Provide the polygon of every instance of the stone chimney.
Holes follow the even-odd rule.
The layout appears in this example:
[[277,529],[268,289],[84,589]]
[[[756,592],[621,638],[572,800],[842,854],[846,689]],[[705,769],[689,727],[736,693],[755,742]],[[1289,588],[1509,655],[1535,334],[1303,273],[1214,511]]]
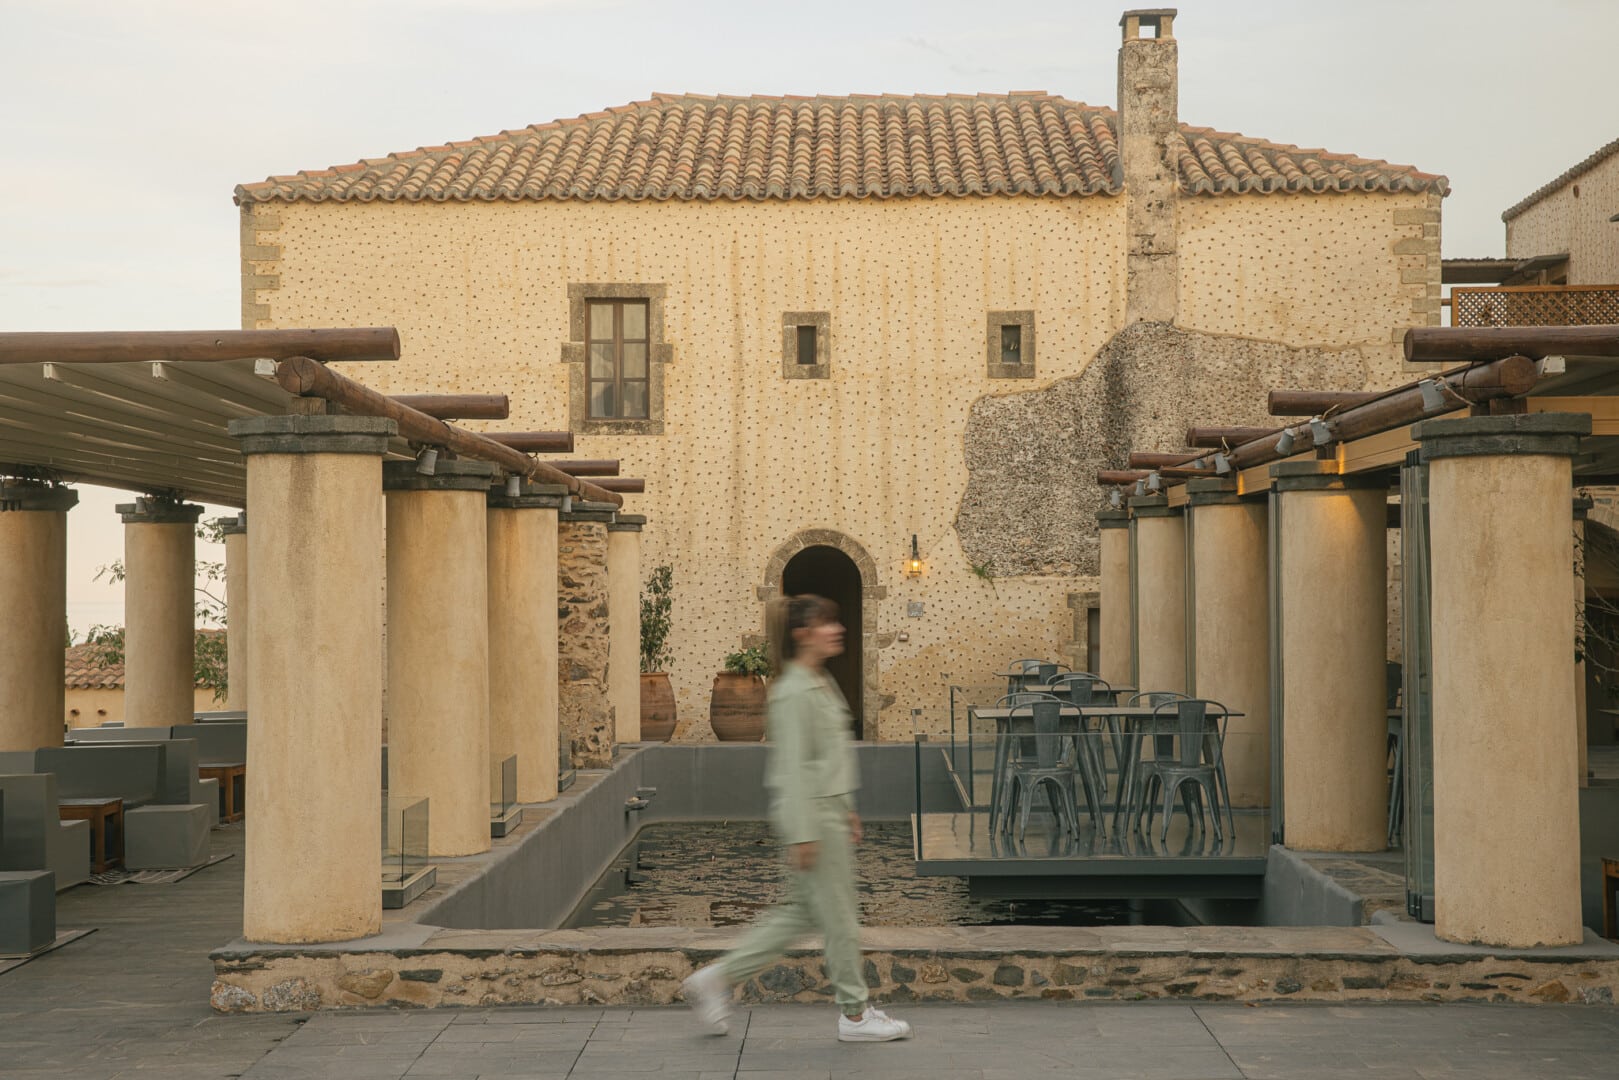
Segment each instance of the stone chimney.
[[1177,219],[1178,179],[1169,148],[1178,131],[1178,50],[1172,31],[1176,8],[1127,10],[1119,21],[1124,33],[1118,63],[1118,136],[1127,209],[1128,267],[1126,322],[1174,322],[1178,311]]

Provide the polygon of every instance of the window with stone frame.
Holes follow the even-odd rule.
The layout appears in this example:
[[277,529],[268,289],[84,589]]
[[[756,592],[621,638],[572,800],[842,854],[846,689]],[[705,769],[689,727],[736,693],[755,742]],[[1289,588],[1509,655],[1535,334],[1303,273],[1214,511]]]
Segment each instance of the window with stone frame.
[[672,346],[663,339],[665,285],[661,283],[569,283],[569,340],[562,344],[562,361],[569,366],[569,429],[578,434],[662,434],[664,429],[663,406],[663,367],[672,360]]
[[991,378],[1035,378],[1035,312],[1028,310],[988,311],[986,321],[987,374]]
[[830,379],[830,312],[784,312],[782,319],[782,378],[787,379]]

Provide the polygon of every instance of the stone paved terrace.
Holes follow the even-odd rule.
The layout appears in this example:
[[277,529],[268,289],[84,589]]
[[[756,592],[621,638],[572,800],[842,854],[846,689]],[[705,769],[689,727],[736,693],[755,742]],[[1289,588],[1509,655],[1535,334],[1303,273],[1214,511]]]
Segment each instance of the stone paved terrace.
[[1619,1010],[1593,1006],[1338,1005],[1147,1002],[919,1004],[902,1007],[918,1032],[911,1044],[848,1047],[834,1042],[832,1010],[823,1005],[764,1005],[740,1012],[730,1037],[703,1037],[682,1008],[456,1008],[220,1016],[209,1009],[210,949],[238,933],[242,865],[240,828],[215,831],[214,848],[237,856],[170,886],[79,887],[60,897],[63,928],[96,927],[95,933],[0,976],[0,1075],[7,1080],[194,1080],[242,1076],[255,1080],[554,1077],[746,1078],[785,1080],[880,1077],[886,1080],[1012,1080],[1016,1078],[1336,1078],[1612,1078],[1619,1046]]

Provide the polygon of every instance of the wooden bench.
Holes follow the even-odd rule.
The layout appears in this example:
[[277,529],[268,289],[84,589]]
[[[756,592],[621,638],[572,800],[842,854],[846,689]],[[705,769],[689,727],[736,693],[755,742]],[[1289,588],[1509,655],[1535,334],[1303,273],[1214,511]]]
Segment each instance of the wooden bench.
[[218,784],[220,802],[218,820],[222,823],[236,822],[244,817],[245,787],[245,763],[202,763],[198,768],[199,775],[203,780],[214,779]]
[[91,866],[92,873],[103,873],[113,866],[122,862],[123,841],[122,837],[123,803],[120,798],[66,798],[59,801],[58,812],[62,821],[83,820],[90,822]]

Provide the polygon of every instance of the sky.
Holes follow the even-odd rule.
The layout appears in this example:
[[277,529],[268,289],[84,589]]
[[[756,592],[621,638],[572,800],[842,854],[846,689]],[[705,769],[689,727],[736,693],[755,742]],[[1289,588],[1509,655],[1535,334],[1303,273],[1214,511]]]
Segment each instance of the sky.
[[[930,93],[1044,90],[1095,105],[1114,105],[1121,0],[1014,4],[954,0],[743,4],[661,0],[0,0],[0,327],[17,330],[234,328],[240,323],[235,184],[546,122],[669,92],[752,94]],[[1408,164],[1451,178],[1442,231],[1445,257],[1503,254],[1502,209],[1619,135],[1619,79],[1611,59],[1619,31],[1619,0],[1357,0],[1348,4],[1270,0],[1182,0],[1175,26],[1180,52],[1180,117],[1186,123]],[[129,496],[86,487],[70,525],[69,620],[73,629],[121,621],[122,595],[91,577],[121,553],[121,528],[111,506]]]

